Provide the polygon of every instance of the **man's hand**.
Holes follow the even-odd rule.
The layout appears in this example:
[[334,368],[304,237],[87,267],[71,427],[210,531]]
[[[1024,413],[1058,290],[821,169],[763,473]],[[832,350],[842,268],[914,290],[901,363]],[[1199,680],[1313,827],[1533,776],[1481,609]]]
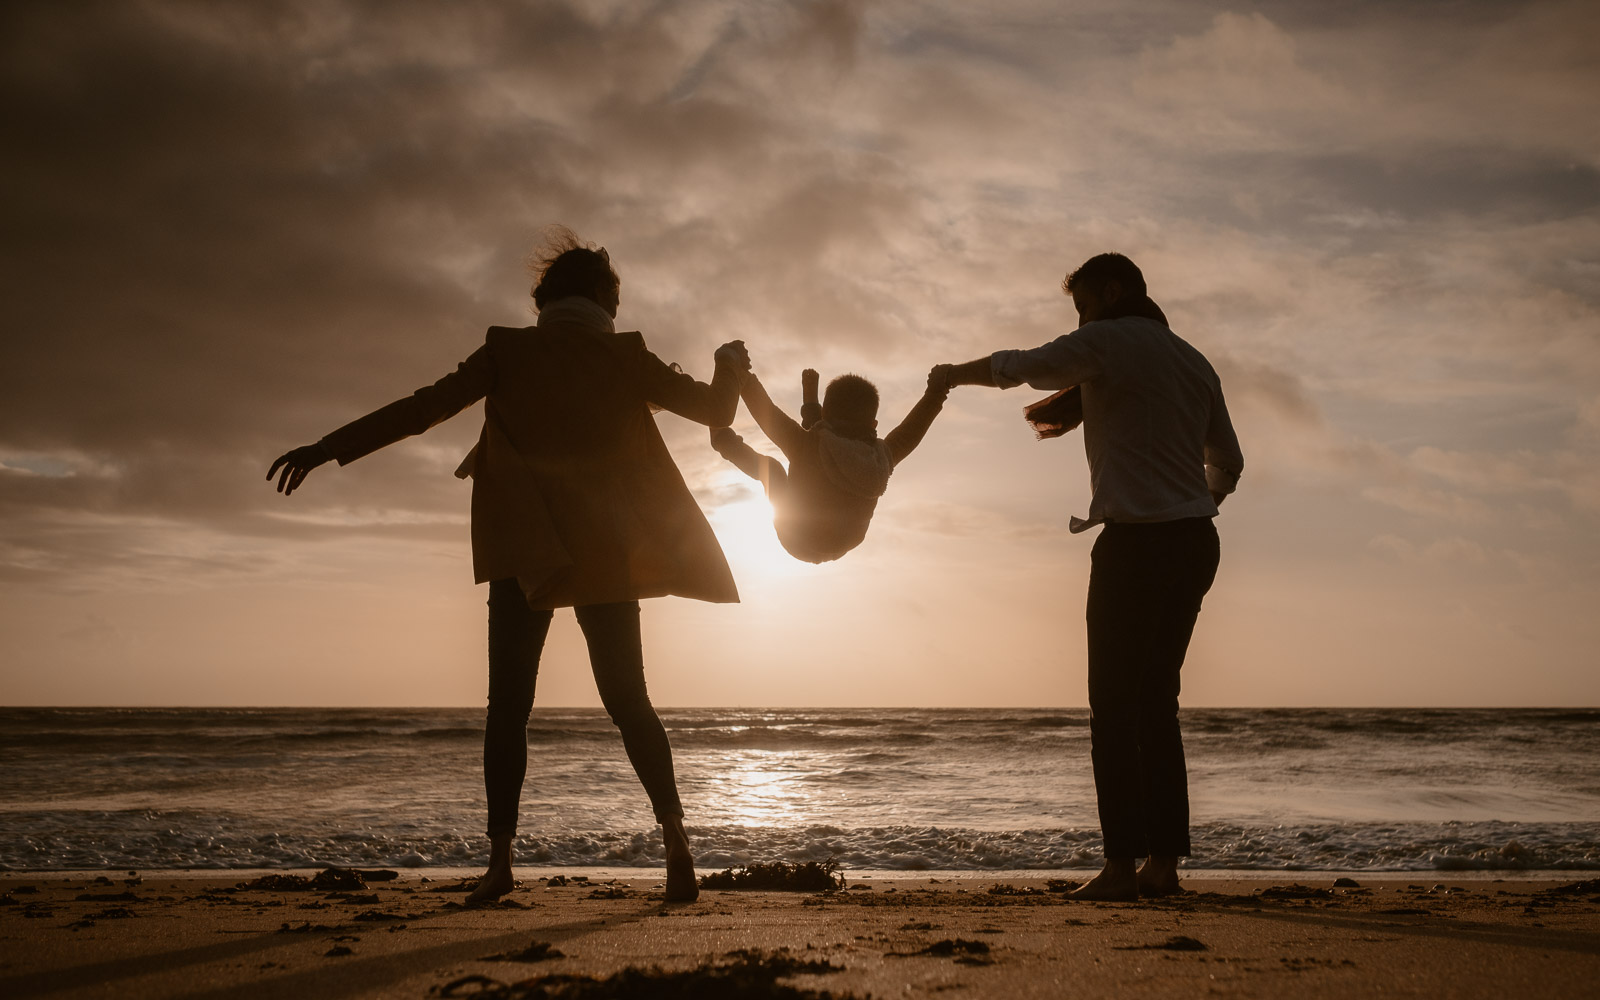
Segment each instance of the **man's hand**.
[[736,371],[743,373],[751,370],[751,364],[748,352],[742,340],[736,340],[724,344],[714,352],[714,362],[718,365],[728,364],[733,365]]
[[937,364],[931,369],[928,377],[926,393],[947,396],[952,387],[951,379],[954,366],[947,364]]
[[967,385],[976,386],[995,387],[990,357],[986,356],[962,364],[934,366],[937,369],[946,369],[945,379],[951,387]]
[[282,470],[277,482],[277,491],[287,496],[299,487],[309,472],[316,467],[329,461],[330,457],[320,442],[295,449],[278,458],[272,465],[266,478],[269,482]]

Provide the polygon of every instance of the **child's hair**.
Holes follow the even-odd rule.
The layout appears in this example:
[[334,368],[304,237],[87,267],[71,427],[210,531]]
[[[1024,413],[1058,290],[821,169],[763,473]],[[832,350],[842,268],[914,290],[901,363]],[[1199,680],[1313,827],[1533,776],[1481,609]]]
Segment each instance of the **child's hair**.
[[870,425],[876,420],[879,403],[879,393],[873,383],[863,377],[853,374],[843,374],[832,380],[826,388],[822,402],[823,418],[831,422],[854,425]]
[[620,287],[620,279],[612,267],[606,250],[580,240],[574,231],[563,225],[550,225],[541,234],[542,246],[531,253],[527,261],[529,272],[536,282],[532,294],[536,308],[543,309],[547,303],[575,295],[592,299],[598,302]]

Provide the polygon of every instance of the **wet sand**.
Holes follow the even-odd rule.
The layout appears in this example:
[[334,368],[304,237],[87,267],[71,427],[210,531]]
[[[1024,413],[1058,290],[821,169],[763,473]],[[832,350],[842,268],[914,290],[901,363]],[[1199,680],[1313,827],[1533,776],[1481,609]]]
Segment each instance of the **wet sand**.
[[578,880],[559,870],[523,869],[521,887],[494,908],[466,910],[458,878],[412,874],[340,888],[239,888],[253,873],[0,875],[0,997],[542,997],[701,995],[698,986],[672,994],[669,974],[701,969],[708,983],[742,966],[741,997],[1157,997],[1185,995],[1256,997],[1591,997],[1600,978],[1600,880],[1467,880],[1411,875],[1357,876],[1358,885],[1336,887],[1327,873],[1188,879],[1183,897],[1136,903],[1079,903],[1033,878],[847,877],[849,888],[833,894],[705,890],[694,904],[663,904],[658,873],[644,871]]

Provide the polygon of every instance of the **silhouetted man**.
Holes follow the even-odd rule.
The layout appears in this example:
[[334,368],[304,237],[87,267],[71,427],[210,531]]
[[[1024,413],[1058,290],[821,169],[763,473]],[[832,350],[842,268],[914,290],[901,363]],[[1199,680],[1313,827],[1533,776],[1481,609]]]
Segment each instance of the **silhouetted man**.
[[1125,255],[1108,253],[1089,259],[1063,282],[1081,318],[1078,330],[1031,350],[1003,350],[965,364],[941,368],[950,384],[1007,388],[1021,384],[1060,392],[1026,411],[1041,437],[1058,436],[1082,422],[1093,493],[1088,519],[1071,518],[1071,532],[1105,525],[1094,546],[1086,612],[1093,765],[1105,853],[1104,870],[1074,894],[1082,898],[1116,900],[1180,892],[1176,859],[1190,853],[1186,773],[1178,716],[1179,674],[1204,595],[1213,583],[1219,560],[1218,538],[1212,520],[1244,467],[1216,373],[1201,353],[1169,330],[1162,311],[1148,298],[1142,273]]

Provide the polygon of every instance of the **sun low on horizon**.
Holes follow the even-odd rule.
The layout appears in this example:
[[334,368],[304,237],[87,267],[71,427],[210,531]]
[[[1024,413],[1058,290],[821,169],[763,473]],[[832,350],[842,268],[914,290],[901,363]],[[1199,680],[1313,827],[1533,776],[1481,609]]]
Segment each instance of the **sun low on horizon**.
[[[552,222],[605,249],[623,282],[618,329],[641,331],[652,353],[704,381],[720,344],[743,339],[774,400],[797,416],[800,370],[866,375],[881,391],[880,431],[907,415],[932,366],[1045,343],[1077,325],[1062,278],[1091,255],[1114,249],[1137,261],[1172,328],[1214,363],[1247,460],[1217,522],[1223,557],[1183,669],[1185,706],[1576,706],[1600,704],[1600,338],[1600,184],[1589,7],[1578,3],[1466,4],[1471,16],[1438,18],[1427,5],[1158,4],[916,3],[455,4],[443,12],[403,4],[383,19],[339,0],[212,6],[159,1],[134,5],[7,4],[0,81],[14,133],[6,187],[10,321],[0,354],[0,702],[9,705],[478,705],[484,697],[485,587],[473,584],[470,485],[452,474],[483,428],[481,405],[349,465],[320,467],[287,499],[262,480],[272,459],[453,372],[493,327],[532,325],[526,260]],[[1086,696],[1083,603],[1095,533],[1070,533],[1091,492],[1081,432],[1039,442],[1020,415],[1043,391],[959,388],[891,480],[862,546],[819,566],[783,551],[762,488],[713,452],[704,427],[664,411],[654,421],[732,568],[741,603],[647,600],[643,617],[651,692],[660,705],[1083,706]],[[560,613],[540,670],[540,705],[598,705],[579,629]],[[781,458],[741,407],[734,426],[757,449]]]

